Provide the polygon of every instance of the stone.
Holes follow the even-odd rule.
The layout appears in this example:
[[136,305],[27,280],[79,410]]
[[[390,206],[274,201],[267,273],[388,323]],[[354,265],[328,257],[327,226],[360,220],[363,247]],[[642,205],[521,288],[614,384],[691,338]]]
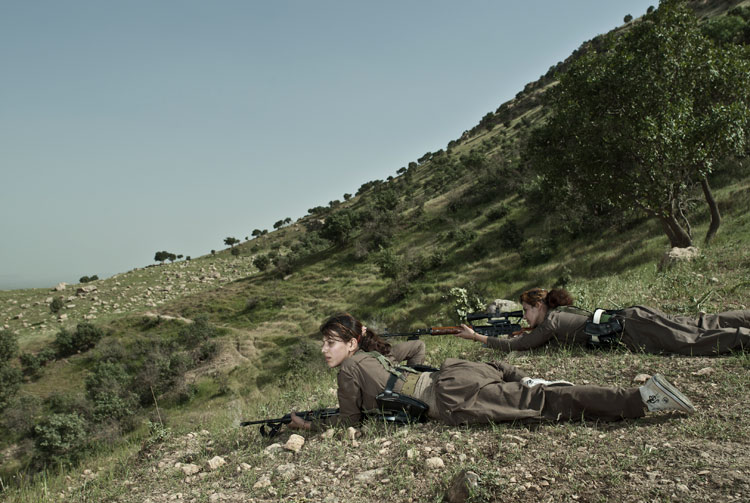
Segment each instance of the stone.
[[425,460],[425,466],[429,469],[440,469],[445,467],[443,460],[439,457],[432,457]]
[[301,436],[296,434],[292,434],[284,446],[284,448],[295,453],[299,452],[302,448],[305,442],[305,438]]
[[703,376],[711,374],[715,371],[712,367],[705,367],[691,374],[694,376]]
[[197,473],[200,471],[200,467],[198,465],[192,464],[185,464],[178,467],[184,474],[189,476]]
[[477,491],[479,480],[479,476],[475,473],[471,471],[463,470],[454,477],[450,483],[445,495],[445,501],[452,503],[462,503],[466,502],[471,493]]
[[271,486],[271,482],[270,478],[268,474],[263,474],[253,486],[253,489],[259,489],[266,488],[270,486]]
[[294,477],[296,468],[294,464],[290,463],[286,464],[282,464],[277,466],[276,471],[279,476],[286,480],[290,480]]
[[516,311],[522,309],[515,301],[504,299],[496,299],[487,306],[487,311],[491,313],[499,313]]
[[248,464],[244,462],[242,462],[241,464],[240,462],[239,468],[240,468],[244,471],[248,471],[252,468],[251,465]]
[[347,430],[347,437],[352,441],[356,440],[356,438],[361,434],[358,430],[353,427],[349,427]]
[[66,289],[67,284],[63,282],[59,283],[51,290],[54,291],[62,291]]
[[283,446],[277,442],[266,447],[264,450],[265,453],[272,456],[277,453],[283,450]]
[[226,461],[220,456],[215,456],[207,462],[207,468],[211,471],[217,470],[217,469],[226,464]]
[[684,248],[675,247],[671,249],[664,255],[659,263],[658,268],[660,270],[667,268],[678,262],[689,262],[700,256],[700,252],[698,248],[692,246]]
[[366,484],[376,482],[378,477],[379,477],[385,473],[384,468],[379,468],[375,469],[369,470],[361,472],[354,476],[356,481]]
[[651,377],[650,375],[646,374],[638,374],[633,378],[633,382],[637,384],[643,384],[648,381]]

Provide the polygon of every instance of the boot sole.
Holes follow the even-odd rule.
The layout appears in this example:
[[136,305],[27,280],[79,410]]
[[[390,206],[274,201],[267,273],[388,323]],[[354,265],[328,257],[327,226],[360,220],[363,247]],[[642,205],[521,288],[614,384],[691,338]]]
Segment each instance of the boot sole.
[[660,374],[656,374],[652,376],[653,384],[678,404],[687,412],[695,412],[695,408],[690,400],[678,390],[661,375]]

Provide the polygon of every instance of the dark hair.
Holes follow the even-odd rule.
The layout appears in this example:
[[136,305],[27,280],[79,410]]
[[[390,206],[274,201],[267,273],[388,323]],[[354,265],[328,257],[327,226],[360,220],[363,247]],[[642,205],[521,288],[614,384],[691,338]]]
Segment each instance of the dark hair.
[[339,313],[326,320],[320,327],[320,331],[324,337],[331,337],[340,339],[345,342],[354,339],[358,341],[359,347],[365,351],[376,351],[384,355],[389,355],[391,350],[391,345],[378,337],[376,333],[370,329],[366,327],[363,335],[363,326],[361,322],[348,313]]
[[533,306],[542,301],[550,309],[554,309],[561,306],[569,306],[573,304],[573,299],[569,292],[563,289],[554,289],[548,292],[547,290],[540,288],[534,288],[521,294],[520,299],[521,302]]

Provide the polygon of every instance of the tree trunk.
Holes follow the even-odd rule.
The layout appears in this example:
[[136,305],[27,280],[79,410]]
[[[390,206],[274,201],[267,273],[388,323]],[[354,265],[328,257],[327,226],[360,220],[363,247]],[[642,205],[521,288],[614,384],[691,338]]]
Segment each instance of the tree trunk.
[[673,214],[665,216],[658,216],[666,233],[670,241],[671,247],[675,247],[684,248],[692,246],[692,240],[689,235],[679,224]]
[[706,177],[704,176],[701,181],[701,184],[706,201],[710,210],[711,218],[710,225],[704,241],[707,245],[716,234],[721,223],[721,215],[717,204],[714,198]]

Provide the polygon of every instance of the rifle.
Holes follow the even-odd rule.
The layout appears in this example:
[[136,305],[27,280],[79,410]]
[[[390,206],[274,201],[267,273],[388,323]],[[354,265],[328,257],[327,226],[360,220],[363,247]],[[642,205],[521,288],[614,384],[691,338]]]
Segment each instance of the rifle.
[[[240,422],[240,426],[247,426],[256,424],[260,424],[260,435],[269,438],[276,436],[280,431],[283,425],[291,423],[291,412],[281,418],[275,419],[266,419]],[[339,408],[327,408],[321,409],[297,412],[295,414],[306,421],[312,421],[318,419],[323,419],[339,414]]]
[[[495,337],[503,335],[509,335],[522,330],[521,324],[511,322],[509,318],[517,318],[520,320],[523,316],[523,311],[514,311],[512,312],[488,313],[471,313],[466,316],[467,321],[473,330],[477,333],[488,336]],[[458,326],[442,326],[438,327],[432,327],[425,329],[419,329],[413,332],[395,333],[385,332],[379,336],[386,338],[391,337],[406,337],[410,340],[414,340],[425,335],[445,335],[458,333],[462,328]],[[484,325],[475,325],[471,324],[472,321],[486,319],[488,324]]]

